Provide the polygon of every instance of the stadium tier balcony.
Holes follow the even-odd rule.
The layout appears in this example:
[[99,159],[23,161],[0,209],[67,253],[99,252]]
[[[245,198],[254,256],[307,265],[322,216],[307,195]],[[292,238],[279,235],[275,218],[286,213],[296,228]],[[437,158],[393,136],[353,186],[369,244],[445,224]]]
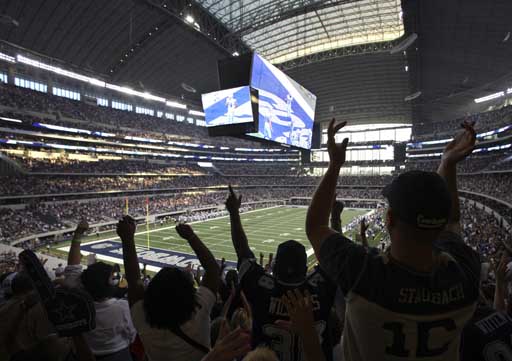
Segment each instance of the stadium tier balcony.
[[[42,119],[46,119],[50,124],[67,127],[80,128],[97,134],[98,132],[113,133],[119,136],[130,136],[140,138],[147,138],[164,141],[172,140],[221,147],[265,149],[270,148],[281,150],[277,147],[272,147],[248,140],[241,140],[230,137],[218,137],[214,138],[208,137],[206,128],[190,124],[185,121],[181,121],[114,109],[93,105],[81,101],[77,101],[7,85],[0,85],[0,109],[5,114],[9,113],[23,118],[29,123],[40,123]],[[86,136],[85,132],[81,132],[80,136]],[[176,119],[178,115],[172,114]]]
[[442,139],[453,135],[453,129],[457,129],[464,120],[473,121],[478,132],[483,132],[498,128],[512,123],[512,106],[507,106],[499,109],[487,112],[475,114],[462,118],[450,120],[429,121],[422,123],[413,123],[413,137],[414,141],[437,139]]

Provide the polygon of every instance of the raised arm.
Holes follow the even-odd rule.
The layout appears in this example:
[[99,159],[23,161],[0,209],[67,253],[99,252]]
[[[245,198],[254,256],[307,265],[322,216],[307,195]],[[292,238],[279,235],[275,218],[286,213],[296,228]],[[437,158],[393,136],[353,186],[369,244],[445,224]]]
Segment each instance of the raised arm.
[[335,134],[347,123],[345,122],[335,125],[334,119],[329,123],[327,145],[330,158],[328,168],[314,194],[307,213],[306,222],[306,233],[317,257],[320,258],[320,250],[322,242],[331,235],[337,232],[329,227],[329,217],[331,209],[330,205],[332,204],[335,194],[337,181],[341,167],[344,163],[348,141],[346,137],[341,144],[336,144],[335,139]]
[[364,217],[363,217],[360,222],[360,232],[361,242],[364,247],[368,249],[369,247],[369,245],[366,234],[367,231],[369,226],[366,223],[366,221]]
[[451,204],[452,202],[450,217],[445,229],[454,233],[461,234],[462,230],[460,222],[460,206],[457,185],[457,173],[456,168],[457,164],[466,158],[474,149],[476,141],[476,134],[472,123],[466,122],[462,124],[464,131],[455,136],[455,138],[445,147],[440,165],[437,172],[446,181],[451,197]]
[[291,321],[292,330],[298,334],[301,338],[304,352],[304,357],[306,361],[325,361],[325,356],[321,346],[319,336],[315,328],[314,324],[313,307],[311,297],[308,292],[303,295],[299,289],[290,290],[282,297],[282,301],[285,305]]
[[508,287],[506,279],[507,267],[508,264],[511,260],[507,253],[505,251],[496,267],[495,274],[496,280],[496,284],[494,298],[494,307],[497,311],[505,313],[507,312],[506,302],[508,290]]
[[204,268],[205,272],[201,284],[211,290],[216,296],[220,282],[220,267],[213,255],[195,233],[190,225],[181,223],[177,225],[176,228],[177,233],[188,242],[191,247],[198,258],[202,267]]
[[225,203],[227,211],[228,211],[230,216],[231,232],[232,241],[239,260],[249,258],[254,258],[254,253],[250,250],[247,237],[243,228],[241,220],[239,211],[242,198],[241,194],[238,198],[235,194],[230,184],[229,189],[229,195]]
[[81,255],[80,251],[81,245],[81,239],[89,227],[87,222],[83,219],[78,225],[73,235],[68,255],[68,265],[79,265],[81,261]]
[[117,235],[121,238],[123,251],[123,259],[125,271],[125,275],[128,285],[128,297],[130,306],[143,299],[144,291],[143,283],[140,276],[140,269],[135,244],[134,236],[136,228],[136,224],[134,219],[127,215],[117,224]]
[[341,201],[335,200],[336,196],[335,194],[334,199],[333,206],[331,212],[331,228],[337,232],[341,234],[342,232],[342,226],[341,215],[343,211],[344,207],[344,203]]

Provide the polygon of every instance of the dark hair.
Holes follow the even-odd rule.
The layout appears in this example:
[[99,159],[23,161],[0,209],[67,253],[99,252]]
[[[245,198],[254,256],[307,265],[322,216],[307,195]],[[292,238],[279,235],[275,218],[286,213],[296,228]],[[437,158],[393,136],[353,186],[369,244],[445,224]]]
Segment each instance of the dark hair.
[[228,288],[231,288],[231,283],[233,283],[235,288],[238,287],[239,280],[238,278],[238,274],[237,270],[233,269],[231,269],[226,273],[225,278],[225,282]]
[[34,286],[32,281],[30,277],[24,272],[18,272],[11,282],[11,287],[13,295],[19,295],[24,294],[33,290]]
[[81,280],[86,290],[91,296],[95,302],[112,296],[113,292],[113,288],[110,283],[110,279],[113,271],[113,267],[112,266],[102,262],[98,262],[89,266],[81,275]]
[[165,267],[160,270],[152,279],[144,293],[144,308],[146,320],[152,328],[173,330],[191,319],[197,306],[196,297],[196,291],[193,285],[193,282],[187,273],[175,267]]

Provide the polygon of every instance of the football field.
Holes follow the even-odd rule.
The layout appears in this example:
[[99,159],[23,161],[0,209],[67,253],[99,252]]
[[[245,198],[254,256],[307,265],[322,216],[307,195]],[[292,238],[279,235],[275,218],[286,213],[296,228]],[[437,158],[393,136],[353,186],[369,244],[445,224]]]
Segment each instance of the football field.
[[[241,219],[249,241],[249,246],[256,256],[263,252],[266,260],[270,253],[275,254],[278,244],[284,241],[292,239],[302,243],[308,251],[308,256],[312,256],[312,250],[305,233],[305,224],[306,208],[284,207],[273,207],[246,212],[241,214]],[[157,228],[151,227],[148,233],[145,225],[139,225],[135,238],[138,249],[139,256],[144,253],[146,263],[152,266],[151,260],[161,261],[163,257],[167,260],[172,259],[173,263],[179,263],[176,256],[183,256],[185,261],[188,256],[195,256],[186,241],[180,238],[176,232],[173,224],[167,224]],[[236,262],[237,258],[231,239],[229,216],[207,220],[190,223],[196,233],[218,259],[224,258],[228,261]],[[122,263],[122,257],[118,251],[121,245],[118,237],[113,232],[99,236],[90,236],[81,244],[85,254],[92,252],[96,253],[99,259]],[[342,214],[342,224],[346,225],[355,217],[365,214],[370,210],[362,209],[345,209]],[[57,249],[61,252],[65,252],[70,248],[61,246]],[[156,268],[160,268],[158,262],[153,265]],[[110,246],[109,254],[104,253]],[[314,261],[313,256],[309,261]]]

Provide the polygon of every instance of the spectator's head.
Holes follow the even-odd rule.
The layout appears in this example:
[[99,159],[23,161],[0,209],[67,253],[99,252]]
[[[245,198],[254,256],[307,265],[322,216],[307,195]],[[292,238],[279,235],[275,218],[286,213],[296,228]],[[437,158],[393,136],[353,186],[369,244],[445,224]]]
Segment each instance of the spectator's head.
[[21,296],[26,294],[30,292],[34,289],[33,283],[30,277],[24,272],[18,272],[14,278],[12,279],[11,286],[13,296]]
[[303,282],[306,276],[307,270],[307,257],[305,247],[300,243],[294,240],[290,240],[280,244],[277,250],[273,273],[280,282],[294,284]]
[[250,332],[252,328],[252,321],[247,312],[244,308],[237,308],[233,313],[231,317],[230,326],[233,330],[239,327],[245,330]]
[[102,262],[98,262],[90,265],[81,275],[81,281],[87,291],[95,301],[100,301],[112,296],[114,283],[113,278],[113,268],[112,266]]
[[144,306],[146,321],[154,328],[172,330],[191,319],[197,306],[195,297],[196,293],[193,282],[188,273],[173,267],[167,267],[160,270],[152,279],[145,291],[144,298]]
[[12,286],[12,282],[16,276],[18,272],[13,272],[2,275],[1,289],[3,296],[5,299],[9,299],[13,294]]
[[417,242],[433,242],[447,223],[451,208],[451,200],[449,191],[445,182],[437,173],[421,171],[410,171],[400,175],[384,188],[383,193],[389,204],[389,208],[386,215],[386,225],[392,241],[399,240],[405,240]]
[[233,269],[231,269],[226,273],[225,278],[225,282],[228,287],[231,287],[233,284],[235,288],[238,287],[238,274],[237,270]]
[[248,353],[243,359],[243,361],[279,361],[279,360],[274,352],[268,348],[264,347],[259,347],[254,350]]

